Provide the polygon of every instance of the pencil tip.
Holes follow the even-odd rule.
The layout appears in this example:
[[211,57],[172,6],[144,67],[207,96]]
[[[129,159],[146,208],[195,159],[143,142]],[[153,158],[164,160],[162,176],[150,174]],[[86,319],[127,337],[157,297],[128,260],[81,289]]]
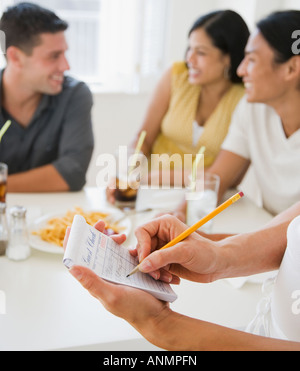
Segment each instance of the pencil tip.
[[126,274],[126,278],[130,276],[130,274],[128,274],[127,276]]

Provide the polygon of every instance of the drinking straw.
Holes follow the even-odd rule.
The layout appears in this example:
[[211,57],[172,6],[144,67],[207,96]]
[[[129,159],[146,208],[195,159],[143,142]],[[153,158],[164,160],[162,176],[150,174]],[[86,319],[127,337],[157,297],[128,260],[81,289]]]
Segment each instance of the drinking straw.
[[144,142],[146,136],[146,132],[144,129],[140,134],[139,139],[136,146],[132,161],[132,165],[129,167],[128,174],[130,174],[134,169],[136,162],[138,156]]
[[3,126],[0,131],[0,143],[1,143],[2,138],[4,134],[5,134],[7,130],[10,126],[11,125],[11,121],[9,120],[7,120],[5,124]]
[[206,149],[206,147],[204,146],[202,146],[196,155],[196,157],[193,163],[192,170],[191,188],[191,191],[194,191],[196,186],[196,180],[197,168],[202,157]]

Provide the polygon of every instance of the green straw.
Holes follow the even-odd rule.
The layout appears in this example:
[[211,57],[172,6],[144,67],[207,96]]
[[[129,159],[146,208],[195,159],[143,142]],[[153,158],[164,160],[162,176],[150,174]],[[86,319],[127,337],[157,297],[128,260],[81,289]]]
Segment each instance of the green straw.
[[0,143],[1,143],[2,138],[4,134],[5,134],[7,130],[10,126],[11,125],[11,121],[9,120],[7,120],[5,124],[3,126],[0,131]]

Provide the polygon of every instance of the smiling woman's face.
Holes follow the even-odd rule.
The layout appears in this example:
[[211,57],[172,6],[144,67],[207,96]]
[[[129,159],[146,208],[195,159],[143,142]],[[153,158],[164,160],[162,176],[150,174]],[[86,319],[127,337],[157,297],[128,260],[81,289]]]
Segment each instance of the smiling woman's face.
[[230,59],[229,55],[225,55],[221,50],[214,46],[212,41],[204,29],[200,28],[195,30],[190,34],[189,41],[189,46],[186,57],[186,61],[189,69],[189,82],[194,85],[204,85],[220,81],[225,80],[224,73],[225,69],[230,67]]

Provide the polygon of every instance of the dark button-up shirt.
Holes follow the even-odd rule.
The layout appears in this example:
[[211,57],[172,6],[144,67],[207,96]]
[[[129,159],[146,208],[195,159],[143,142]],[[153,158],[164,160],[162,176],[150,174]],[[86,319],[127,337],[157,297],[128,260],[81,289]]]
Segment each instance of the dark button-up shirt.
[[[0,113],[0,129],[8,118],[13,122],[3,137],[0,146],[0,161],[8,164],[9,174],[21,172],[48,164],[52,164],[66,181],[71,190],[80,190],[85,183],[85,176],[92,155],[94,144],[91,119],[92,95],[86,84],[67,76],[64,81],[62,92],[57,95],[43,95],[39,105],[29,125],[24,128],[7,112],[1,106]],[[0,95],[2,91],[2,81],[3,71],[1,71]]]

